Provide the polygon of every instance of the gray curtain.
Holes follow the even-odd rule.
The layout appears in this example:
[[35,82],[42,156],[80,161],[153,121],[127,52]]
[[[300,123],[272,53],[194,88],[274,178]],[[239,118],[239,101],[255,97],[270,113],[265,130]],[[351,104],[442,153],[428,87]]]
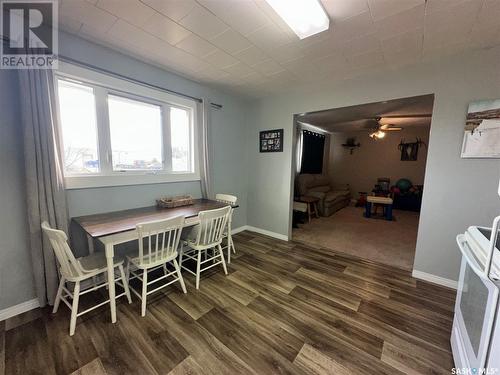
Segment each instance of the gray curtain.
[[201,105],[201,131],[200,137],[201,141],[200,150],[201,151],[200,160],[201,189],[203,198],[213,199],[214,197],[212,175],[212,160],[213,154],[211,136],[211,103],[209,99],[204,98]]
[[41,306],[53,303],[57,291],[58,281],[57,265],[53,251],[49,242],[43,235],[40,226],[42,221],[47,221],[53,227],[63,230],[67,233],[68,224],[62,165],[59,154],[57,117],[55,108],[53,75],[51,71],[36,69],[19,70],[22,119],[26,176],[27,204],[30,247],[36,291]]

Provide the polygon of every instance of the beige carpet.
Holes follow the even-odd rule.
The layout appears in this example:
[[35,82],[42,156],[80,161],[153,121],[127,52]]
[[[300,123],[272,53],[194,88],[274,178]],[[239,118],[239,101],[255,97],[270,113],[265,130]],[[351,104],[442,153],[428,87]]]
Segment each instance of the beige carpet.
[[299,228],[293,229],[293,240],[299,241],[320,246],[342,252],[358,256],[362,258],[408,270],[413,269],[419,214],[413,212],[394,210],[395,221],[388,221],[380,219],[367,219],[363,217],[363,208],[347,207],[328,217],[323,217],[312,220],[311,224],[301,224]]

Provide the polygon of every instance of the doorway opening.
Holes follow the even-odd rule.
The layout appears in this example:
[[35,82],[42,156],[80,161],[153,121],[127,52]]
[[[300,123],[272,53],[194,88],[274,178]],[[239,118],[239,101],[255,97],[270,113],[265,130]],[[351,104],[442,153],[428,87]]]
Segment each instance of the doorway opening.
[[431,94],[306,113],[295,116],[295,153],[292,239],[301,242],[348,254],[410,271],[413,266],[421,205],[425,189],[425,172],[434,96]]

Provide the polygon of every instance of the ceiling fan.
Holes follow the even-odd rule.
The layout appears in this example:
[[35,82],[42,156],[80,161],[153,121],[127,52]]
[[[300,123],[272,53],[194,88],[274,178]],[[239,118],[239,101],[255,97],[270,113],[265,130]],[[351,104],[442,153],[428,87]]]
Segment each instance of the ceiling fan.
[[382,124],[381,121],[381,117],[376,117],[371,120],[375,122],[375,125],[371,126],[370,127],[370,131],[371,131],[369,135],[370,137],[376,140],[384,138],[386,134],[386,132],[391,131],[400,131],[404,129],[402,127],[393,125],[394,124],[386,123]]

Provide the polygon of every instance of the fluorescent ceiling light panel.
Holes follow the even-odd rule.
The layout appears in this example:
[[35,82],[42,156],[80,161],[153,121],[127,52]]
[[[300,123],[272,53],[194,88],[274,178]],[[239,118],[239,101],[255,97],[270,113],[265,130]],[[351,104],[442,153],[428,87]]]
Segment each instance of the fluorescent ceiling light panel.
[[267,2],[288,25],[297,35],[301,39],[303,39],[326,30],[329,28],[329,18],[318,0],[266,0]]

